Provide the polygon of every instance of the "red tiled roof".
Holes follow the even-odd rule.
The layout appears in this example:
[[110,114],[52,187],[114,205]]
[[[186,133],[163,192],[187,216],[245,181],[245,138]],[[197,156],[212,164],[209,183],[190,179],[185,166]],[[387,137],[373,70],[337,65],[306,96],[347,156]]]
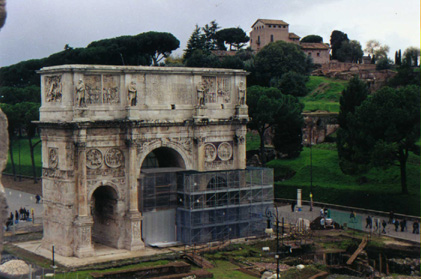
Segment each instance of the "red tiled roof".
[[265,19],[257,19],[255,23],[251,26],[253,28],[256,23],[260,21],[261,22],[266,25],[268,24],[279,25],[289,25],[289,24],[281,20]]
[[300,39],[300,37],[294,33],[289,33],[289,38],[295,38]]

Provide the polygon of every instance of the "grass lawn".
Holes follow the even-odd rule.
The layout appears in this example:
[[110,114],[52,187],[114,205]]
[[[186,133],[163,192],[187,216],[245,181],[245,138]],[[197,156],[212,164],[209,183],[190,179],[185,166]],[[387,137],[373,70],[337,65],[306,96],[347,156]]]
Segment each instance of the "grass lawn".
[[[401,194],[400,175],[399,167],[395,166],[387,169],[371,169],[366,174],[357,176],[346,175],[342,173],[339,167],[336,145],[331,143],[326,143],[318,145],[312,147],[312,166],[313,188],[314,201],[316,201],[387,211],[393,210],[395,212],[419,216],[420,214],[420,157],[411,153],[407,165],[407,179],[408,189],[410,194],[406,195]],[[275,197],[296,199],[296,189],[303,189],[303,198],[308,199],[310,191],[310,172],[311,168],[310,159],[310,148],[305,148],[298,158],[286,160],[273,160],[266,165],[273,168],[275,177],[282,175],[288,171],[295,172],[294,176],[287,180],[275,183]],[[359,184],[363,175],[366,182]]]
[[310,76],[306,86],[310,93],[306,96],[299,99],[305,105],[304,112],[321,110],[332,112],[339,112],[339,100],[341,93],[345,88],[348,82],[349,81],[340,80],[317,76]]
[[[25,175],[28,176],[32,176],[32,168],[30,152],[29,143],[27,138],[23,138],[18,140],[17,139],[13,141],[13,156],[16,170],[17,174]],[[35,147],[34,154],[34,158],[36,167],[37,177],[41,176],[42,167],[41,160],[41,142]],[[12,167],[10,158],[10,154],[9,152],[8,161],[4,172],[12,174]],[[32,139],[33,144],[39,141],[39,138]]]

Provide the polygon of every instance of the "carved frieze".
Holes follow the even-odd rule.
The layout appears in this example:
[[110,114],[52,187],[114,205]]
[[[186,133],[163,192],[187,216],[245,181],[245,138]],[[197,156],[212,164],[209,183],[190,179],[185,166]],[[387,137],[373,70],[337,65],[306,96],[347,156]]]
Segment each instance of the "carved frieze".
[[206,170],[208,170],[229,169],[234,167],[234,162],[233,160],[225,161],[220,161],[214,160],[216,161],[209,162],[205,161],[204,165]]
[[140,234],[140,221],[135,221],[133,222],[132,223],[132,239],[140,239],[141,235]]
[[228,161],[233,159],[233,151],[232,142],[215,142],[209,143],[210,142],[206,143],[204,148],[205,160],[206,162],[221,161]]
[[231,101],[230,79],[226,77],[206,76],[202,76],[202,84],[206,103],[230,103]]
[[214,161],[217,155],[217,151],[215,145],[212,144],[212,143],[208,143],[204,145],[205,159],[206,162],[210,162]]
[[120,103],[119,84],[119,76],[113,75],[103,75],[103,103],[106,104],[116,104]]
[[227,161],[231,159],[232,155],[232,151],[233,151],[231,144],[227,142],[224,142],[220,144],[218,148],[218,158],[223,161]]
[[176,137],[172,137],[170,138],[165,138],[146,140],[148,139],[141,139],[135,140],[135,142],[137,146],[137,151],[139,155],[149,148],[147,147],[156,145],[161,146],[175,145],[178,146],[190,155],[191,155],[193,148],[193,142],[191,138]]
[[90,245],[91,243],[91,228],[89,226],[85,226],[81,228],[81,239],[82,245]]
[[55,169],[56,167],[57,169],[59,159],[58,152],[58,148],[49,148],[48,153],[48,162],[49,168]]
[[120,177],[124,177],[125,175],[125,169],[120,168],[118,169],[112,169],[108,168],[106,169],[87,169],[87,175],[89,176],[88,178],[94,177],[97,176],[103,176]]
[[45,168],[43,168],[42,172],[42,176],[45,178],[52,178],[65,179],[69,179],[74,177],[74,171],[67,171],[55,169]]
[[101,76],[99,75],[85,75],[85,79],[86,95],[86,100],[87,104],[100,104],[101,102]]
[[101,151],[97,149],[90,149],[86,154],[86,166],[90,169],[97,169],[101,167],[103,162],[103,156]]
[[61,80],[62,76],[61,75],[57,75],[55,76],[46,76],[45,79],[45,85],[46,91],[45,93],[47,102],[61,102],[62,100],[62,85]]
[[113,168],[117,168],[123,165],[124,163],[124,156],[121,150],[120,150],[116,148],[112,148],[107,151],[105,155],[105,163],[108,167]]

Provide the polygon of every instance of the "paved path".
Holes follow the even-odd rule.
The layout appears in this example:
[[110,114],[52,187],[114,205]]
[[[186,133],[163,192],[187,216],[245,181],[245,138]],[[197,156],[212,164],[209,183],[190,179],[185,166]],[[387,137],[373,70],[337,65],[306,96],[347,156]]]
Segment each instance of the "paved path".
[[[278,206],[280,220],[283,216],[286,223],[296,223],[299,218],[307,219],[311,221],[320,216],[320,207],[314,206],[311,212],[309,206],[303,205],[301,211],[292,212],[290,204],[283,206]],[[348,227],[364,231],[368,233],[370,232],[370,228],[365,228],[366,224],[366,218],[368,214],[357,213],[356,219],[355,223],[350,222],[349,216],[351,212],[349,211],[339,210],[331,210],[331,216],[334,221],[342,224],[346,222]],[[420,243],[420,234],[412,234],[412,221],[407,221],[407,231],[403,232],[399,231],[395,233],[395,228],[393,224],[387,224],[386,229],[386,233],[385,235],[405,240],[408,240]],[[388,218],[377,216],[370,215],[371,217],[376,219],[380,219],[380,222],[384,220],[388,221]],[[372,234],[373,233],[381,234],[381,231],[375,231],[373,222],[373,229],[371,229]]]
[[[34,209],[35,220],[34,224],[38,225],[42,223],[43,209],[43,204],[36,204],[35,195],[16,190],[5,188],[6,198],[8,206],[8,211],[9,217],[12,211],[15,216],[15,210],[19,211],[20,208],[25,208],[30,211]],[[32,222],[20,221],[15,227],[10,230],[11,232],[16,231],[16,232],[24,230],[25,231],[31,231],[30,227],[34,226]]]

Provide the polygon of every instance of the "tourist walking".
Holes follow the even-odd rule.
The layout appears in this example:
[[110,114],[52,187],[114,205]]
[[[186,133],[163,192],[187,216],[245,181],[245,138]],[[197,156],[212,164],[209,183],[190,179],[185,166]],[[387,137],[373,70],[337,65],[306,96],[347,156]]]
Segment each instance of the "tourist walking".
[[295,209],[296,203],[297,202],[293,201],[292,200],[291,207],[292,212],[295,212]]
[[404,232],[406,229],[407,231],[406,220],[407,219],[404,219],[400,222],[401,232]]
[[387,223],[384,219],[382,222],[382,226],[383,228],[382,233],[386,234],[386,229]]
[[367,216],[366,221],[366,227],[364,228],[370,227],[368,228],[372,229],[372,220],[371,216]]
[[395,231],[398,232],[399,226],[400,224],[398,220],[396,219],[394,223],[395,227]]
[[413,226],[413,234],[419,234],[419,223],[416,221],[414,221]]
[[39,194],[38,193],[35,197],[37,205],[38,203],[39,205],[41,198]]

